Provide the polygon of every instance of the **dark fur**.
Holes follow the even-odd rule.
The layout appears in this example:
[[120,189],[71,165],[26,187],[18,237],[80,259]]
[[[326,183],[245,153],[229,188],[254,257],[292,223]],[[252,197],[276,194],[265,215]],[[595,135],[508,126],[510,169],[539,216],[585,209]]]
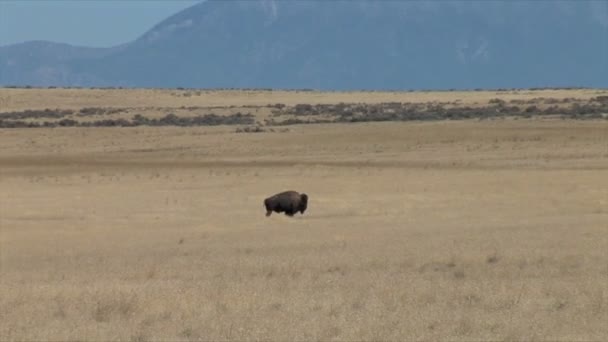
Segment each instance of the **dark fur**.
[[269,197],[264,200],[264,205],[266,209],[266,216],[270,216],[273,211],[279,213],[284,212],[288,216],[292,216],[299,211],[302,215],[306,211],[308,202],[308,196],[304,193],[300,194],[295,191],[285,191]]

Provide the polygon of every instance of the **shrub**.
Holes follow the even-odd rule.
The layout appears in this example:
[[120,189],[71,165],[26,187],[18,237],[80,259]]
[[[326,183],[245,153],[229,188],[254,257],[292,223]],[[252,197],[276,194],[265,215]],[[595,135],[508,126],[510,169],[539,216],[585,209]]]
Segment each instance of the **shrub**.
[[237,128],[235,132],[238,133],[257,133],[266,132],[266,130],[260,126],[258,125],[254,126],[241,127]]
[[313,106],[309,104],[297,104],[293,109],[295,115],[308,115],[313,113]]
[[226,116],[221,116],[214,114],[208,114],[200,116],[190,117],[179,117],[175,114],[171,113],[157,120],[153,119],[149,120],[149,125],[162,126],[203,126],[226,125],[249,124],[255,123],[255,118],[251,113],[244,114],[238,113]]
[[83,116],[100,115],[105,113],[106,111],[105,109],[96,107],[87,107],[80,109],[78,116]]
[[531,106],[530,106],[525,109],[525,113],[537,113],[541,112],[539,108],[537,106],[533,105]]
[[56,123],[60,126],[65,127],[70,127],[77,126],[78,124],[78,122],[72,119],[63,119]]
[[606,104],[608,104],[608,96],[598,96],[596,97],[591,99],[591,101],[598,102]]
[[504,105],[506,102],[504,100],[496,98],[489,100],[490,105],[491,104]]
[[150,120],[140,114],[137,114],[133,116],[132,121],[136,126],[144,125],[148,125],[150,124]]

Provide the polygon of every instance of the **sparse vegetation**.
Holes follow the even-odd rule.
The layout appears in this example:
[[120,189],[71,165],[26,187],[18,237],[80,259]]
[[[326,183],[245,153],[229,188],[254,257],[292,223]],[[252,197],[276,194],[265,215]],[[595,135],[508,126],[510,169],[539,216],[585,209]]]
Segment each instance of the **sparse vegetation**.
[[[548,114],[561,115],[566,118],[583,119],[601,118],[600,113],[608,114],[608,105],[598,101],[581,105],[576,102],[568,107],[559,107],[555,105],[546,109],[541,108],[533,103],[539,103],[543,101],[539,99],[532,101],[511,102],[511,103],[532,104],[522,108],[514,105],[508,106],[505,101],[498,99],[491,99],[488,106],[458,106],[454,103],[391,103],[369,104],[325,104],[309,105],[299,104],[292,107],[284,107],[273,112],[273,118],[267,121],[271,125],[282,125],[312,123],[347,122],[400,121],[426,121],[501,118],[508,117],[529,117]],[[284,120],[276,120],[283,116],[288,118]],[[299,117],[312,117],[305,120]]]
[[0,120],[18,120],[31,119],[50,118],[57,119],[72,115],[74,113],[72,110],[50,109],[43,110],[28,110],[16,112],[8,112],[0,113]]
[[[154,118],[150,119],[143,116],[141,114],[137,114],[130,120],[122,118],[114,119],[106,119],[90,121],[79,121],[69,118],[65,118],[58,121],[28,121],[18,120],[0,119],[0,128],[30,128],[53,127],[121,127],[148,126],[180,126],[184,127],[199,126],[234,125],[251,124],[255,122],[254,115],[238,113],[231,115],[226,115],[222,116],[213,114],[209,114],[190,117],[180,117],[172,113],[170,113],[158,119]],[[87,115],[96,115],[101,112],[94,112],[97,114],[84,114]],[[92,113],[88,111],[85,113]]]
[[86,107],[79,110],[78,116],[87,117],[85,116],[106,115],[111,115],[125,112],[128,110],[124,108],[110,108],[90,107]]
[[[183,88],[172,90],[142,90],[107,87],[92,89],[63,88],[57,89],[33,89],[21,92],[6,88],[2,91],[7,95],[0,94],[0,105],[12,109],[0,114],[0,128],[73,127],[187,126],[248,125],[261,121],[267,126],[283,126],[297,124],[310,124],[397,121],[424,121],[519,118],[608,119],[608,92],[601,90],[540,90],[500,89],[496,91],[481,90],[473,92],[450,91],[436,92],[432,96],[422,91],[397,92],[389,94],[381,92],[337,93],[331,95],[312,90],[279,91],[275,90],[247,89],[204,90]],[[41,95],[53,98],[46,109],[31,109],[22,107],[24,103],[38,103]],[[62,99],[70,99],[70,108],[61,108]],[[85,93],[85,103],[77,96]],[[106,96],[111,96],[107,102],[100,101]],[[23,99],[18,101],[11,100],[16,96]],[[93,92],[95,96],[87,96],[86,92]],[[227,97],[223,98],[222,92],[226,92]],[[183,98],[188,93],[191,99]],[[268,96],[269,101],[260,96]]]

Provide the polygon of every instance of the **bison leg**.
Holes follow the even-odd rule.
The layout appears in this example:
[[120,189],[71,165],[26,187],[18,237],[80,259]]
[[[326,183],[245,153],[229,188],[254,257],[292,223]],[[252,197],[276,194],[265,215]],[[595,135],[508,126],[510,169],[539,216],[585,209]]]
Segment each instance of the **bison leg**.
[[266,215],[267,217],[270,216],[273,210],[271,205],[269,199],[266,199],[264,202],[264,206],[266,210]]

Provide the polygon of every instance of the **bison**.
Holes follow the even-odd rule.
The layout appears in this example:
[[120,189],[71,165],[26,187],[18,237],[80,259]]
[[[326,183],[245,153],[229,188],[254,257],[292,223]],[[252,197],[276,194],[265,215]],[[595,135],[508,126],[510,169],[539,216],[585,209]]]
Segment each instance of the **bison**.
[[285,191],[264,199],[264,205],[266,209],[266,216],[270,216],[273,211],[279,213],[284,212],[288,216],[292,216],[299,211],[302,215],[307,209],[308,198],[307,194],[303,193],[301,194],[295,191]]

